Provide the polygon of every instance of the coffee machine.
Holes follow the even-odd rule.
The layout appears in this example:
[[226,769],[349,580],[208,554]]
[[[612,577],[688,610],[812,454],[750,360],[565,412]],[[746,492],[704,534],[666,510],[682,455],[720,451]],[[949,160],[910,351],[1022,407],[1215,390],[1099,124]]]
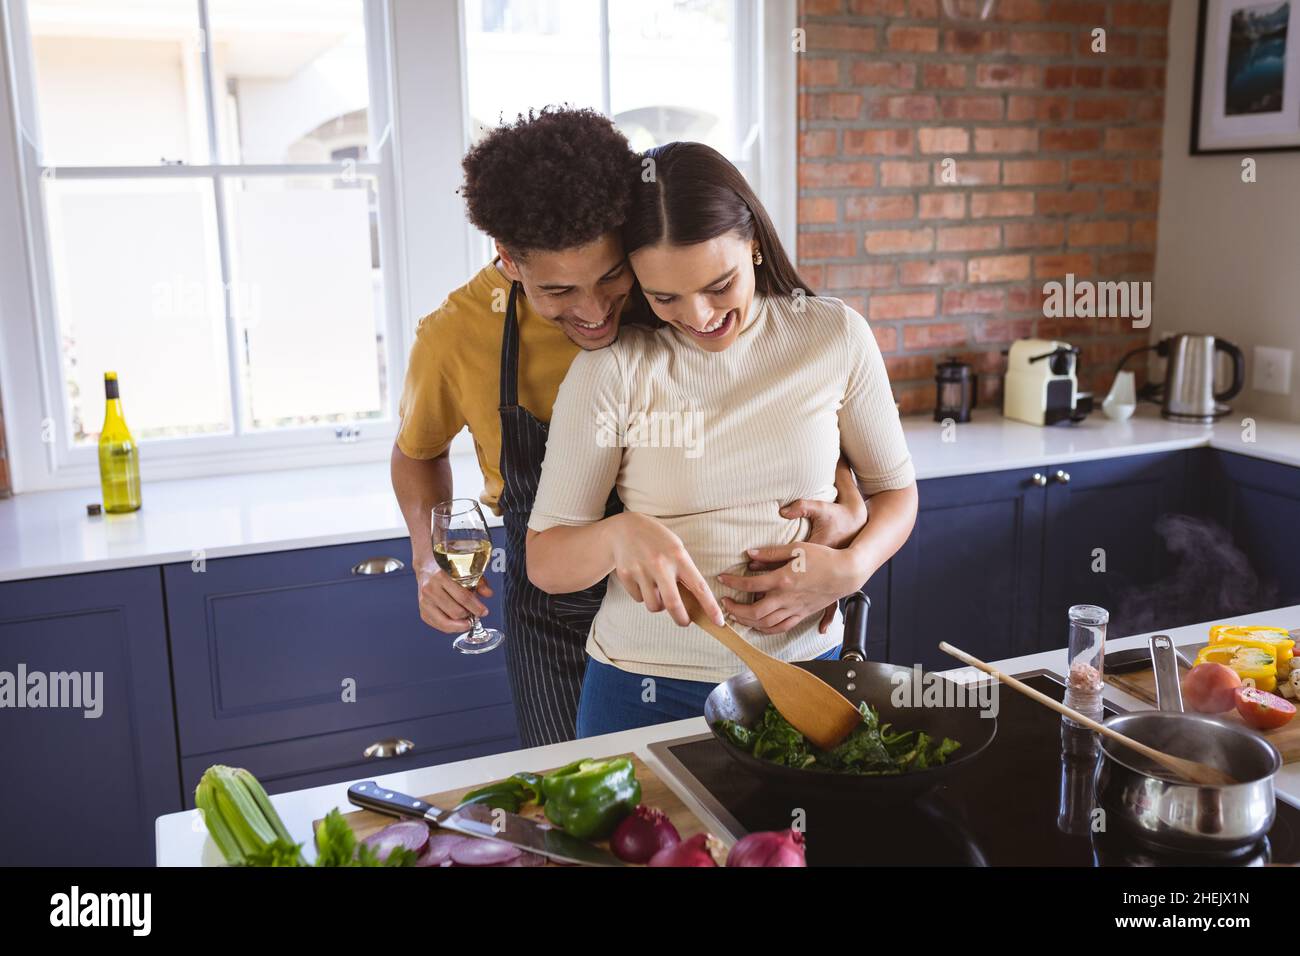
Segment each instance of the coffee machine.
[[1005,417],[1035,425],[1052,425],[1061,422],[1080,422],[1092,411],[1093,394],[1078,390],[1077,366],[1080,350],[1064,342],[1038,339],[1022,339],[1013,343],[1008,352],[1008,369],[1004,383],[1003,412]]
[[[1223,403],[1237,395],[1244,385],[1244,357],[1240,348],[1230,342],[1211,335],[1179,333],[1171,336],[1154,345],[1132,350],[1122,359],[1117,370],[1122,370],[1130,358],[1153,350],[1167,362],[1164,383],[1148,383],[1138,392],[1138,398],[1161,403],[1163,417],[1170,420],[1197,423],[1210,423],[1230,412],[1230,407]],[[1232,365],[1232,379],[1222,391],[1215,391],[1216,358],[1220,351],[1228,356]]]

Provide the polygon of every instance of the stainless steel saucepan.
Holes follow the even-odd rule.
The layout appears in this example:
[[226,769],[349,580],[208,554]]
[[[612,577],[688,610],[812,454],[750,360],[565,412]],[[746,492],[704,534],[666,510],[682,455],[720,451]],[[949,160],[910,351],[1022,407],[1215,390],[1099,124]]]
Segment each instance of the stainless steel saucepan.
[[1094,780],[1098,804],[1106,811],[1108,822],[1117,822],[1139,840],[1158,849],[1186,852],[1230,853],[1254,845],[1266,835],[1275,819],[1274,776],[1283,764],[1279,752],[1263,736],[1244,726],[1211,716],[1183,712],[1178,666],[1172,641],[1164,634],[1149,639],[1155,676],[1158,710],[1126,713],[1108,718],[1104,724],[1145,744],[1178,757],[1199,761],[1228,773],[1239,782],[1226,785],[1193,784],[1173,779],[1166,771],[1113,740],[1101,738],[1101,755]]

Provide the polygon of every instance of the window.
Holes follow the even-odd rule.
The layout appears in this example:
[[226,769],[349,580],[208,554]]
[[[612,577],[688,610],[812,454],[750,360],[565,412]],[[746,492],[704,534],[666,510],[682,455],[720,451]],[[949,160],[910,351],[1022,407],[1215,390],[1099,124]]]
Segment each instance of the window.
[[474,138],[503,120],[553,102],[592,107],[610,115],[637,151],[679,139],[706,142],[742,166],[748,162],[748,139],[757,125],[756,101],[739,95],[757,59],[751,45],[739,44],[737,35],[748,36],[758,5],[734,0],[466,0],[467,91]]
[[[794,0],[543,0],[465,0],[466,80],[471,142],[497,124],[546,105],[560,103],[597,109],[611,117],[637,151],[677,140],[703,141],[722,152],[745,174],[765,202],[793,253],[794,73],[764,69],[764,25],[774,49],[787,48],[794,21]],[[489,238],[475,234],[471,256],[480,263],[492,257]],[[763,147],[778,158],[769,174],[762,167]],[[762,90],[769,86],[778,95],[765,102]],[[789,86],[789,101],[780,95],[781,84]],[[759,140],[765,124],[769,129],[768,141]],[[773,146],[786,134],[790,142]],[[787,55],[776,62],[793,63]]]
[[796,0],[0,0],[0,369],[14,487],[19,491],[95,483],[95,444],[103,413],[103,371],[119,372],[126,411],[150,479],[384,458],[393,437],[402,374],[416,322],[488,260],[487,242],[468,225],[456,190],[464,150],[483,130],[528,109],[556,103],[592,106],[610,115],[638,149],[684,137],[708,142],[741,166],[788,238],[794,227],[794,66],[789,50]]
[[167,439],[154,455],[230,451],[257,439],[278,445],[356,440],[373,425],[376,439],[391,440],[394,411],[390,369],[403,358],[382,264],[382,197],[392,178],[373,147],[384,120],[371,111],[371,75],[387,76],[382,44],[367,44],[366,5],[360,0],[29,0],[9,7],[28,66],[20,121],[44,244],[32,252],[45,281],[45,322],[57,464],[86,463],[103,418],[103,372],[118,371],[129,423],[143,447]]

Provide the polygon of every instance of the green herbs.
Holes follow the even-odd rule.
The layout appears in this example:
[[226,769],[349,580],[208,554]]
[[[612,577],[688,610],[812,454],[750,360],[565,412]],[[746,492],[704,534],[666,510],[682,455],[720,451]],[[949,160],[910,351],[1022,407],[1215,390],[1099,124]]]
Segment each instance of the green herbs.
[[719,721],[714,727],[728,740],[755,756],[777,764],[798,768],[864,775],[892,775],[942,765],[960,746],[960,742],[946,737],[939,741],[924,732],[912,731],[894,732],[891,724],[880,724],[876,711],[864,702],[858,705],[864,720],[845,740],[830,750],[820,750],[813,745],[783,717],[775,707],[770,705],[752,730],[732,720]]
[[[412,867],[417,859],[415,852],[399,847],[392,848],[382,860],[374,848],[364,843],[358,844],[354,833],[337,809],[332,809],[325,817],[316,833],[317,858],[314,866],[319,867]],[[300,846],[285,839],[278,839],[253,853],[246,855],[241,865],[253,867],[307,867],[300,854]]]

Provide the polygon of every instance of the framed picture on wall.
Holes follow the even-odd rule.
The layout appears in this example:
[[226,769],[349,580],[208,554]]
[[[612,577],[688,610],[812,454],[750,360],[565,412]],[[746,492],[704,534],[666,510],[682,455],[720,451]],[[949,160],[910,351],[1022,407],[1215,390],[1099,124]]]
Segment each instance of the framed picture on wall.
[[1194,154],[1300,149],[1300,12],[1300,0],[1200,0],[1190,152]]

